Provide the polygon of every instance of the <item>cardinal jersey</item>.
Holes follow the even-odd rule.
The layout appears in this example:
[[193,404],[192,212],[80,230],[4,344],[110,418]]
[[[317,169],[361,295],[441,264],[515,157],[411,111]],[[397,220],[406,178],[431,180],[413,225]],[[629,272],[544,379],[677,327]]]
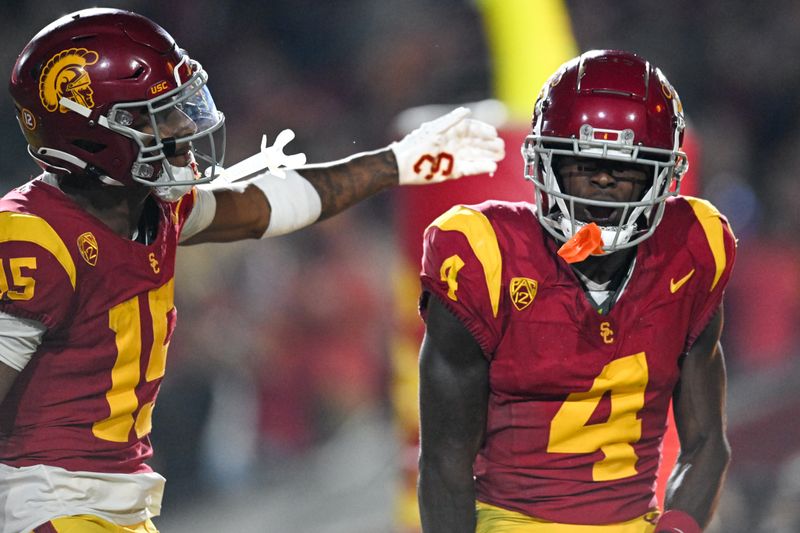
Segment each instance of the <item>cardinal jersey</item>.
[[195,196],[188,194],[174,205],[157,201],[159,225],[153,244],[147,245],[123,239],[70,200],[59,189],[38,178],[7,194],[0,202],[0,312],[39,321],[48,328],[42,342],[0,406],[0,463],[15,467],[43,464],[75,471],[130,474],[151,471],[144,462],[152,453],[149,437],[152,411],[165,367],[167,349],[177,315],[173,302],[173,279],[176,248],[181,227],[192,208]]
[[725,219],[706,201],[685,197],[669,199],[662,221],[653,235],[638,246],[634,270],[621,297],[606,315],[600,314],[590,303],[575,273],[556,253],[558,244],[543,231],[529,203],[488,202],[471,207],[458,205],[430,224],[425,237],[422,276],[423,289],[436,296],[468,328],[490,361],[490,389],[486,436],[474,466],[478,501],[554,522],[580,524],[608,524],[622,522],[644,514],[656,506],[655,483],[669,403],[679,375],[679,362],[718,309],[735,255],[735,240]]

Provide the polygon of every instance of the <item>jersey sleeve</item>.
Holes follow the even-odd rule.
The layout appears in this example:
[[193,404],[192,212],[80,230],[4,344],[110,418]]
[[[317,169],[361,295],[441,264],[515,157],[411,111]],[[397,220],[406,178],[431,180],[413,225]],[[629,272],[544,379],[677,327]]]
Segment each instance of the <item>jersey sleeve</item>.
[[57,328],[71,314],[77,282],[76,266],[66,245],[56,231],[42,218],[26,214],[3,212],[0,216],[0,311],[16,317],[38,321],[48,329]]
[[701,279],[696,300],[693,306],[692,323],[687,340],[686,350],[688,351],[716,313],[722,301],[725,288],[729,282],[736,255],[737,241],[727,220],[710,202],[695,198],[687,198],[693,210],[698,222],[690,235],[689,245],[696,257]]
[[[435,220],[427,229],[424,237],[421,282],[424,291],[433,295],[464,324],[481,347],[487,358],[491,358],[500,340],[501,335],[499,314],[502,274],[502,258],[497,238],[491,223],[485,215],[479,211],[463,206],[456,206]],[[420,310],[424,320],[426,315],[426,297],[422,298]]]

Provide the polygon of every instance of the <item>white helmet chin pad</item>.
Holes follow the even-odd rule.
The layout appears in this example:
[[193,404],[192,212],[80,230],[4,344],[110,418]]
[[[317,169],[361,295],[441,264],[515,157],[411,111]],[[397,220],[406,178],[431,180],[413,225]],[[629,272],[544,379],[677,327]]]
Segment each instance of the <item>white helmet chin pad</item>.
[[[614,250],[629,242],[637,227],[636,222],[630,224],[617,226],[599,226],[604,249]],[[571,221],[568,217],[561,215],[558,219],[558,223],[562,233],[568,240],[581,230],[587,223],[575,220]]]
[[[188,165],[181,167],[175,166],[166,161],[162,166],[162,169],[154,183],[165,184],[156,186],[153,189],[154,194],[164,201],[171,203],[176,201],[191,190],[193,186],[192,182],[197,180],[200,175],[196,162],[192,156],[192,161]],[[181,183],[178,185],[169,185],[172,183]]]

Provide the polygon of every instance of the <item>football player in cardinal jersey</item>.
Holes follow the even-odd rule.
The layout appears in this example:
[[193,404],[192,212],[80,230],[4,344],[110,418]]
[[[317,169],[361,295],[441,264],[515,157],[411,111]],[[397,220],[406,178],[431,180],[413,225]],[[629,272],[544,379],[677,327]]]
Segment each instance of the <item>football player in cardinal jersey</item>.
[[331,216],[362,199],[395,185],[423,184],[493,171],[505,150],[493,127],[468,117],[463,108],[428,123],[388,147],[327,164],[303,166],[304,157],[286,156],[281,149],[292,135],[281,134],[273,147],[262,146],[264,162],[222,169],[224,121],[209,92],[206,73],[159,25],[134,13],[110,9],[89,9],[62,17],[40,31],[21,52],[11,75],[10,88],[29,153],[45,172],[0,199],[0,533],[71,531],[156,531],[150,519],[159,514],[164,479],[149,468],[151,419],[177,314],[173,301],[175,255],[178,243],[223,242],[288,233]]
[[[420,308],[427,327],[420,354],[421,451],[418,493],[424,532],[608,533],[700,532],[713,513],[730,455],[724,429],[725,370],[719,341],[723,323],[722,298],[734,260],[736,242],[726,219],[707,201],[677,194],[687,162],[681,147],[685,120],[678,95],[660,70],[634,53],[600,50],[588,52],[564,64],[545,84],[535,104],[532,133],[524,141],[525,177],[534,184],[534,203],[487,202],[470,206],[458,205],[436,219],[426,230],[421,278],[423,289]],[[670,399],[673,403],[681,451],[669,483],[664,512],[657,508],[655,485]]]

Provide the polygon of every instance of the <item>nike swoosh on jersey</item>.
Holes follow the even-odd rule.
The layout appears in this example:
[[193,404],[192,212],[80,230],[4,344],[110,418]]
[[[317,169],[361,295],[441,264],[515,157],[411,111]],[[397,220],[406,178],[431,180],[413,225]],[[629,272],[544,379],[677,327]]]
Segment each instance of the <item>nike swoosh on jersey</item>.
[[680,279],[676,282],[672,277],[670,283],[670,292],[674,294],[676,292],[690,279],[695,272],[695,269],[692,269],[689,273]]

